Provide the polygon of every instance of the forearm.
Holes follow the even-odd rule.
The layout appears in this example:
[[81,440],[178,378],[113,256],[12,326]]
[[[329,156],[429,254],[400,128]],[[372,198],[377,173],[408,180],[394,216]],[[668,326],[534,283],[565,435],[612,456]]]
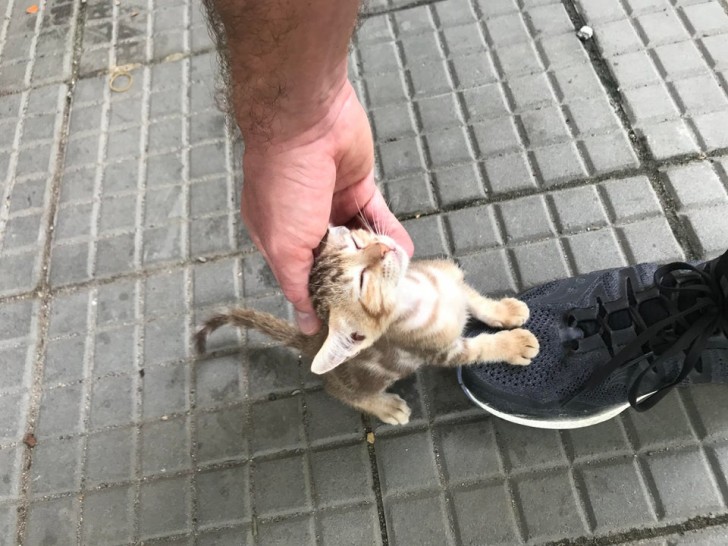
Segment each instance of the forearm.
[[225,30],[231,74],[231,99],[236,119],[247,142],[278,140],[284,140],[303,130],[319,125],[324,117],[332,114],[333,103],[346,82],[348,45],[356,20],[360,0],[207,0],[217,12]]

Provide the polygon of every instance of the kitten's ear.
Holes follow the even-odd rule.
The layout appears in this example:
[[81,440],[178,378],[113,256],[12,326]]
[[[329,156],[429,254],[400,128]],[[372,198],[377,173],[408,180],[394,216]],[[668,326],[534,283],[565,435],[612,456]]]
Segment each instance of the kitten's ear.
[[329,320],[329,327],[328,336],[312,362],[311,371],[316,374],[323,374],[332,370],[364,349],[370,346],[374,340],[358,332],[344,319],[332,315]]

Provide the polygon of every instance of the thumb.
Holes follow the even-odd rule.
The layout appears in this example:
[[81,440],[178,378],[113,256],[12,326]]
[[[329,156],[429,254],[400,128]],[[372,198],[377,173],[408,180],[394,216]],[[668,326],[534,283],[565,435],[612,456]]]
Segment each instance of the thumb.
[[280,285],[285,297],[294,306],[297,325],[302,332],[307,335],[313,335],[321,329],[321,322],[315,311],[309,294],[308,283],[309,276],[313,261],[313,254],[309,251],[294,258],[290,253],[280,257],[274,255],[266,256],[273,272]]
[[366,220],[380,232],[393,238],[407,253],[411,257],[414,251],[414,245],[410,236],[402,225],[390,210],[385,201],[378,187],[372,197],[361,211]]

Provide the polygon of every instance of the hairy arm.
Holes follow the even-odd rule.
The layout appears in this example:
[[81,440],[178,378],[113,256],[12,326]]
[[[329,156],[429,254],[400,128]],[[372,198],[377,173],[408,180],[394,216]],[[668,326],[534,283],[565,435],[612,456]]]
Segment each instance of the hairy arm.
[[254,242],[264,255],[287,297],[296,308],[299,325],[305,333],[313,333],[319,328],[308,293],[308,277],[313,260],[313,252],[326,232],[328,223],[345,224],[354,219],[360,211],[367,220],[392,236],[411,253],[413,248],[409,236],[387,207],[374,182],[372,134],[368,119],[347,78],[347,51],[360,0],[206,0],[223,33],[230,73],[230,94],[234,114],[244,138],[242,216]]

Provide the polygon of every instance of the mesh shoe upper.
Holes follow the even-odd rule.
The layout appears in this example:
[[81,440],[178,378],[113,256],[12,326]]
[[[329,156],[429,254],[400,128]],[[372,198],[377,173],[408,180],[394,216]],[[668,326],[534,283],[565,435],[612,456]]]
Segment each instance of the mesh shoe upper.
[[[623,403],[629,398],[630,388],[635,389],[637,396],[653,392],[680,378],[685,352],[669,355],[670,347],[688,329],[691,316],[678,320],[678,325],[666,329],[643,343],[638,337],[641,333],[694,304],[698,296],[671,296],[672,284],[686,282],[695,289],[703,280],[700,272],[668,273],[669,281],[662,291],[655,286],[655,274],[662,275],[656,264],[642,264],[637,266],[596,272],[549,283],[525,292],[519,297],[530,306],[531,317],[525,327],[535,334],[541,345],[541,351],[529,367],[516,367],[505,364],[491,364],[466,367],[462,370],[463,381],[471,392],[490,399],[498,398],[507,411],[532,407],[563,409],[570,406],[584,410]],[[712,361],[712,381],[728,381],[728,345]],[[632,358],[604,375],[603,369],[635,341],[641,347]],[[728,272],[719,271],[717,275],[725,275],[725,286],[709,296],[714,299],[728,298]],[[489,329],[480,323],[472,323],[467,335],[475,335]],[[699,269],[714,270],[718,260],[701,265]],[[722,262],[728,270],[728,252]],[[656,370],[649,369],[652,362],[659,362]],[[728,306],[723,313],[728,324]],[[725,300],[712,303],[724,306]],[[663,352],[666,356],[658,361]]]

